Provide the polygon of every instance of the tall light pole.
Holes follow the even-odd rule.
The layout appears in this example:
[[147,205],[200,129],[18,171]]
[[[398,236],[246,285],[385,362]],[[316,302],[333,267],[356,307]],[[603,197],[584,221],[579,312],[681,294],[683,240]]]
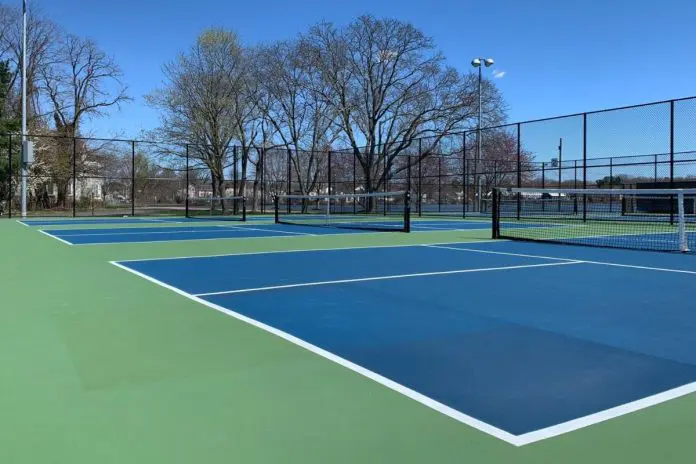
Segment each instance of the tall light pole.
[[27,214],[27,166],[28,162],[27,145],[27,104],[26,75],[27,41],[27,1],[23,0],[22,35],[22,82],[21,86],[22,90],[22,95],[21,110],[22,114],[21,129],[22,155],[20,160],[21,170],[21,216],[24,218]]
[[472,66],[478,69],[478,111],[477,134],[477,151],[474,163],[475,164],[474,169],[475,175],[474,182],[476,194],[476,207],[478,212],[481,212],[481,204],[482,200],[480,179],[479,172],[479,164],[481,160],[482,144],[482,134],[481,130],[482,126],[482,63],[485,67],[489,67],[494,64],[494,60],[491,58],[476,58],[472,60]]

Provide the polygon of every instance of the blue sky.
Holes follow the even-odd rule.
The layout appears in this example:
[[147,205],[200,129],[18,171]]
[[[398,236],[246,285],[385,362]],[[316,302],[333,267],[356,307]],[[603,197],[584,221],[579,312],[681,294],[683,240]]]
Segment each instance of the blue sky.
[[461,70],[470,69],[470,60],[475,56],[492,56],[496,61],[495,69],[505,71],[504,77],[496,80],[509,106],[509,121],[525,120],[692,95],[696,93],[696,56],[694,52],[693,19],[696,15],[696,3],[685,0],[591,0],[582,2],[538,0],[492,2],[453,0],[399,0],[333,2],[318,0],[239,2],[227,0],[168,1],[156,0],[122,0],[111,2],[88,0],[29,0],[30,8],[35,5],[68,31],[92,38],[122,66],[133,100],[120,111],[89,123],[87,128],[93,135],[137,137],[142,129],[151,129],[157,125],[157,113],[145,105],[143,96],[161,84],[161,64],[189,46],[204,27],[221,26],[236,30],[245,43],[252,44],[292,37],[322,19],[342,24],[363,13],[396,18],[411,22],[433,38],[453,66]]

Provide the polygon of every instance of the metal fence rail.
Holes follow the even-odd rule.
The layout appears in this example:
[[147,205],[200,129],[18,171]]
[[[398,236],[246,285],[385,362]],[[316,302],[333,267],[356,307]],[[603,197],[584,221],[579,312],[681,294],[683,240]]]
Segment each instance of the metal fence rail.
[[[461,217],[490,214],[493,187],[623,188],[635,186],[663,188],[696,186],[696,97],[688,98],[510,124],[482,129],[480,154],[476,130],[435,138],[414,140],[397,156],[380,156],[381,146],[375,146],[368,170],[354,155],[353,150],[306,151],[281,148],[256,148],[230,147],[218,164],[210,162],[210,146],[147,141],[30,135],[35,145],[36,160],[27,177],[29,193],[28,214],[35,216],[63,216],[186,215],[190,199],[238,195],[246,196],[249,213],[272,213],[274,195],[372,193],[376,191],[412,191],[413,214],[423,216],[437,215]],[[5,218],[19,215],[20,156],[20,138],[18,134],[0,135],[0,212]]]

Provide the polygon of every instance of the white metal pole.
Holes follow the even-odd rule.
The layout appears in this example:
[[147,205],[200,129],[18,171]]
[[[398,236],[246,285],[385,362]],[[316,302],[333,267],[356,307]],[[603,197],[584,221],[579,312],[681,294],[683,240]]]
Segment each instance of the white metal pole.
[[22,66],[22,101],[21,105],[22,119],[21,123],[22,155],[20,160],[21,168],[21,215],[23,218],[27,216],[27,167],[25,149],[26,151],[27,131],[27,97],[26,66],[27,44],[27,1],[23,0],[22,49],[21,68]]

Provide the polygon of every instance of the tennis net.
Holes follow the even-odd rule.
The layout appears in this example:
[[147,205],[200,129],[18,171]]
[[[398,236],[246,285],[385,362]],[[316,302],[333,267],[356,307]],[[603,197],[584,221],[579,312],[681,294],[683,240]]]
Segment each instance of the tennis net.
[[696,190],[671,189],[551,189],[510,188],[493,190],[493,238],[534,241],[645,250],[686,252],[696,250]]
[[246,221],[246,201],[245,197],[238,197],[216,197],[188,199],[187,217],[192,218],[206,220],[204,219],[215,220],[227,220]]
[[275,197],[275,223],[311,226],[316,226],[377,231],[393,231],[410,232],[410,215],[409,196],[408,192],[392,192],[388,193],[380,193],[329,195],[280,195]]

